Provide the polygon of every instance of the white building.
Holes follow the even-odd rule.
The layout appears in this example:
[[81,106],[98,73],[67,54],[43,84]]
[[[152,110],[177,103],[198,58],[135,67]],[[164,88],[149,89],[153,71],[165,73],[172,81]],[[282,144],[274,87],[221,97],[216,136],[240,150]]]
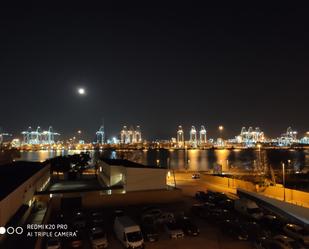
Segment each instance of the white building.
[[20,208],[24,207],[25,211],[31,207],[34,201],[34,195],[36,191],[41,191],[48,183],[50,179],[50,165],[45,163],[25,162],[20,161],[12,164],[5,165],[1,165],[0,170],[0,180],[1,184],[0,197],[0,226],[5,226]]
[[118,159],[104,159],[99,160],[99,169],[98,175],[103,182],[109,187],[117,186],[121,186],[127,192],[132,191],[153,190],[166,189],[166,179],[167,169],[163,168],[151,166],[147,166],[130,161],[126,160]]

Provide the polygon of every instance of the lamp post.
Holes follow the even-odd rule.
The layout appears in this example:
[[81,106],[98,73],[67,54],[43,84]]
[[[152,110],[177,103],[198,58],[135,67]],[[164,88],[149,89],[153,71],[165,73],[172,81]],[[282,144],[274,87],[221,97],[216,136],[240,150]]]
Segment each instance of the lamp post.
[[286,164],[282,163],[282,171],[283,185],[283,192],[284,190],[283,197],[284,202],[286,200],[285,193],[285,165]]
[[[173,173],[174,187],[176,190],[176,181],[174,168],[172,169]],[[167,164],[168,168],[168,172],[170,172],[171,167],[170,166],[170,160],[171,162],[170,157],[167,158],[168,162],[168,166]]]

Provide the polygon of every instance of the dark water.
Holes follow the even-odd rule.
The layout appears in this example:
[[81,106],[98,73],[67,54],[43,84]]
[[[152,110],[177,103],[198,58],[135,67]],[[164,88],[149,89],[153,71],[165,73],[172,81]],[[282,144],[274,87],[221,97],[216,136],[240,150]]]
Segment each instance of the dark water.
[[298,171],[309,169],[309,150],[282,150],[274,149],[260,150],[246,149],[238,150],[240,149],[229,150],[225,149],[219,150],[214,149],[204,150],[163,150],[141,150],[125,152],[117,152],[115,151],[105,152],[105,155],[112,158],[126,158],[147,165],[156,165],[164,167],[168,167],[181,170],[204,171],[212,170],[217,165],[222,165],[222,171],[228,172],[235,170],[259,170],[266,166],[270,166],[274,169],[281,169],[283,163],[285,163],[287,169]]
[[[113,158],[124,158],[138,162],[147,165],[154,165],[182,170],[203,171],[207,171],[211,170],[217,165],[222,165],[222,171],[226,172],[236,170],[256,170],[261,168],[266,165],[270,165],[275,169],[280,169],[283,161],[286,165],[286,168],[292,169],[295,171],[300,171],[304,169],[309,169],[309,150],[282,150],[274,149],[260,150],[246,149],[238,150],[240,149],[229,150],[225,149],[219,150],[212,149],[206,150],[168,150],[163,149],[159,150],[138,150],[122,152],[124,151],[104,151],[103,154],[108,157]],[[56,156],[72,154],[82,152],[81,151],[74,151],[47,151],[21,152],[21,156],[20,160],[35,161],[42,161]],[[90,151],[94,158],[98,156],[99,152]]]

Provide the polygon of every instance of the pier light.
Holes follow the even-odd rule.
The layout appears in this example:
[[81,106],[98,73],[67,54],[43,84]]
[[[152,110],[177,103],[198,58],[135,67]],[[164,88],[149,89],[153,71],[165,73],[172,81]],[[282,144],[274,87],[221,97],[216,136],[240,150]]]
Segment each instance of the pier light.
[[225,128],[221,125],[218,127],[220,131],[221,131]]

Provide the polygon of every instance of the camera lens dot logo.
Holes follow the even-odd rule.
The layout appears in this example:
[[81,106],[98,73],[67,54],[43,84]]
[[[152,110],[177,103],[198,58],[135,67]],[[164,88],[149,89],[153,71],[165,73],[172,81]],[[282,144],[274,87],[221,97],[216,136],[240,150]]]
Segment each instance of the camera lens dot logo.
[[6,231],[5,227],[0,227],[0,234],[5,234],[6,232]]
[[12,235],[10,234],[14,234],[15,230],[14,227],[8,227],[6,230],[7,234]]

